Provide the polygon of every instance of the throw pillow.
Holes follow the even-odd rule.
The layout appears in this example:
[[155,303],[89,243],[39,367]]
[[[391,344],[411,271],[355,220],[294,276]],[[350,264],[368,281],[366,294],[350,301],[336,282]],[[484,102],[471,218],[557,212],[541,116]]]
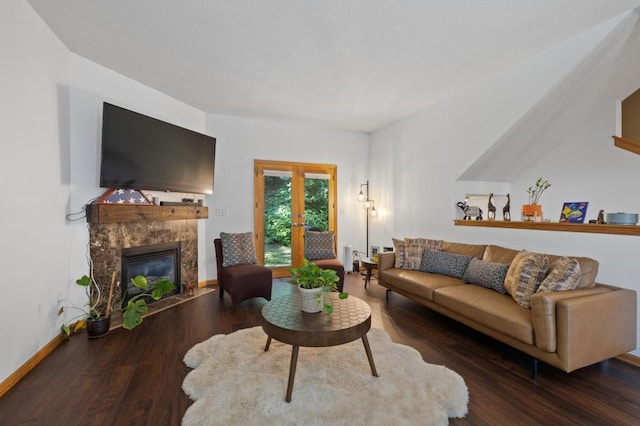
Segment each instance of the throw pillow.
[[395,263],[394,268],[402,268],[403,266],[405,254],[405,244],[404,240],[396,239],[397,238],[392,238],[394,248],[395,256]]
[[254,241],[252,232],[240,233],[229,233],[221,232],[220,235],[222,245],[223,261],[223,267],[244,264],[257,264],[257,258],[256,260]]
[[481,260],[474,257],[471,260],[462,278],[465,283],[478,285],[500,292],[498,293],[507,294],[507,291],[504,285],[505,278],[510,267],[510,264],[506,264],[484,261]]
[[405,238],[405,253],[402,268],[405,269],[420,270],[424,251],[427,248],[435,250],[440,250],[443,242],[442,240],[435,240],[423,238]]
[[540,292],[547,292],[573,290],[577,287],[581,277],[581,271],[579,262],[575,259],[570,259],[566,257],[562,257],[554,262],[549,269],[550,271],[540,285],[537,291]]
[[462,278],[463,275],[473,256],[466,256],[427,248],[425,248],[420,270],[423,272],[428,272],[451,276],[457,278]]
[[308,260],[329,259],[336,259],[334,232],[330,231],[322,232],[312,231],[307,231],[305,234],[305,256]]
[[506,275],[504,284],[507,291],[519,305],[530,309],[530,300],[544,278],[548,268],[548,260],[547,256],[543,254],[520,251],[514,259]]

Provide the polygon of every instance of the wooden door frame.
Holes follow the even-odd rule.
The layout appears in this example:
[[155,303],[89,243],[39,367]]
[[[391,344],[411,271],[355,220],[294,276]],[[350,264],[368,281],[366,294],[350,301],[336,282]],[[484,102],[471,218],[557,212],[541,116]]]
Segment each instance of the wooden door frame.
[[[324,164],[263,160],[254,159],[254,238],[257,258],[260,263],[264,265],[264,203],[264,182],[261,178],[265,170],[285,171],[292,172],[292,190],[304,191],[304,173],[311,173],[326,174],[330,176],[328,184],[329,188],[328,201],[328,216],[329,230],[333,231],[337,238],[337,165],[331,164]],[[292,227],[292,265],[297,266],[301,265],[304,253],[293,248],[304,246],[304,226]],[[304,196],[292,194],[292,217],[299,220],[304,213]],[[290,276],[286,267],[272,268],[274,277]]]

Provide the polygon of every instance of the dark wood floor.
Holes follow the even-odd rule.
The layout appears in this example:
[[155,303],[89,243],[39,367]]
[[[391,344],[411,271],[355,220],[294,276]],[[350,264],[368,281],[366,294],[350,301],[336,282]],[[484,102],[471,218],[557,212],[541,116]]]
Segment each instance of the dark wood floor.
[[[257,299],[245,302],[234,310],[227,296],[221,304],[217,290],[145,319],[144,324],[131,332],[119,328],[102,339],[89,340],[83,335],[75,336],[60,346],[0,400],[0,425],[178,425],[191,402],[181,389],[181,383],[189,370],[181,360],[189,348],[215,334],[226,333],[260,324],[260,310],[265,301]],[[457,372],[464,378],[470,393],[469,414],[463,419],[453,419],[450,424],[471,425],[543,424],[548,425],[640,425],[640,369],[614,359],[567,374],[544,364],[540,366],[538,380],[530,377],[530,359],[525,355],[394,293],[388,305],[384,301],[384,290],[374,280],[366,291],[359,276],[349,274],[345,287],[350,293],[367,301],[375,313],[374,325],[383,326],[394,341],[415,347],[428,363],[441,364]],[[293,288],[280,279],[274,285],[274,296],[290,293]]]

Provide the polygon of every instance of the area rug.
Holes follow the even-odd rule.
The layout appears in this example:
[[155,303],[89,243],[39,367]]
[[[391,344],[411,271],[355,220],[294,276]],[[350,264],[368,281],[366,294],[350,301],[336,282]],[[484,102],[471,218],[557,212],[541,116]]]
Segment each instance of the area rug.
[[188,373],[183,383],[183,389],[194,402],[188,409],[183,419],[183,425],[440,425],[447,425],[449,417],[462,417],[467,413],[468,391],[463,379],[456,373],[442,366],[425,363],[418,351],[408,346],[393,343],[385,331],[376,328],[369,330],[368,337],[379,377],[373,377],[366,356],[362,341],[358,340],[344,345],[321,348],[300,347],[291,403],[285,402],[285,397],[292,347],[273,340],[268,351],[263,352],[267,337],[260,326],[238,331],[228,335],[216,335],[190,349],[184,357],[185,364],[194,370]]

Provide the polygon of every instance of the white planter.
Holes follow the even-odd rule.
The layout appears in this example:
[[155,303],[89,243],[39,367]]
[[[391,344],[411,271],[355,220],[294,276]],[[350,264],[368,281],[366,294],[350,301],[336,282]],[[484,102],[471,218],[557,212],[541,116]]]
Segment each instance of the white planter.
[[301,307],[303,312],[312,313],[319,313],[322,309],[322,293],[323,289],[321,288],[306,289],[299,287],[300,292],[301,296]]

